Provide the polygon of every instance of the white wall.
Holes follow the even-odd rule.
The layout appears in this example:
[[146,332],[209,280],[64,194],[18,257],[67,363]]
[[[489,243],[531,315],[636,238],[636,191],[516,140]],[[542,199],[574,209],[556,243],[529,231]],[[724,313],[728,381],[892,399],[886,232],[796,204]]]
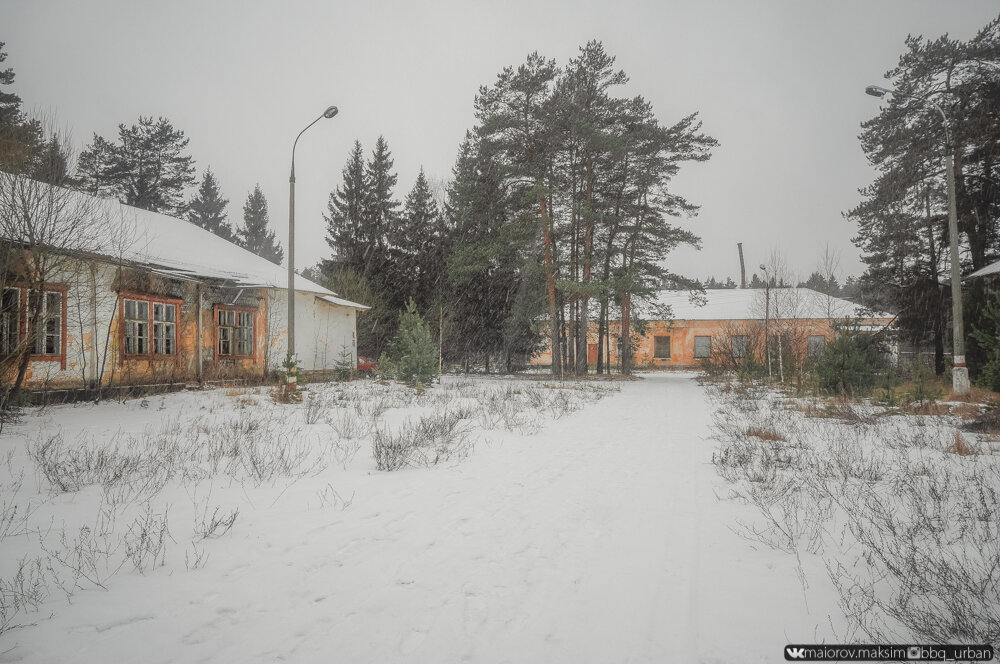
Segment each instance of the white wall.
[[[300,368],[306,371],[334,369],[342,356],[346,356],[353,365],[357,360],[356,335],[356,309],[334,305],[318,299],[314,293],[296,292],[295,309],[296,331],[295,329],[296,353],[300,361]],[[270,290],[268,302],[269,314],[268,330],[270,338],[270,367],[281,368],[287,351],[287,296],[284,290]]]

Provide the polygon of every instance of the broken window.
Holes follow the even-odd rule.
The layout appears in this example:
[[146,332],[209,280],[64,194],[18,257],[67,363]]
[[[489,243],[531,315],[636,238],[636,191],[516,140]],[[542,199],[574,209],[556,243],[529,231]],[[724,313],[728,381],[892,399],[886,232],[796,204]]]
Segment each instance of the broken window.
[[16,352],[20,335],[20,288],[4,288],[2,294],[2,303],[0,303],[0,354],[9,355]]
[[129,355],[154,355],[167,356],[176,354],[176,340],[177,304],[173,303],[133,298],[126,298],[123,302],[124,338],[124,354]]
[[694,358],[707,358],[711,356],[711,336],[694,336]]
[[171,355],[175,353],[176,345],[176,307],[172,304],[154,302],[152,306],[153,312],[153,321],[152,325],[153,335],[153,353]]
[[38,326],[36,330],[33,354],[43,356],[58,356],[62,354],[62,330],[63,308],[63,293],[54,291],[44,291],[40,302],[41,308],[38,318]]
[[219,308],[217,312],[218,337],[218,356],[253,356],[254,344],[254,311]]
[[654,336],[654,358],[666,359],[670,359],[670,336]]

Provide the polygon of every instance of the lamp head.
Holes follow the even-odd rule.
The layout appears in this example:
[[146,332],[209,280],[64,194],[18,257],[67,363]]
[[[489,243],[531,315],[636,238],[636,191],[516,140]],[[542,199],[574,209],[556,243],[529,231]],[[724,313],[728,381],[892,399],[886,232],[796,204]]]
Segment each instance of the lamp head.
[[338,108],[335,106],[330,106],[323,112],[323,117],[328,119],[332,118],[338,114]]
[[762,263],[759,267],[761,270],[766,272],[767,269],[765,265],[763,264]]
[[870,85],[865,88],[865,93],[871,96],[880,98],[886,96],[884,95],[892,91],[878,86]]

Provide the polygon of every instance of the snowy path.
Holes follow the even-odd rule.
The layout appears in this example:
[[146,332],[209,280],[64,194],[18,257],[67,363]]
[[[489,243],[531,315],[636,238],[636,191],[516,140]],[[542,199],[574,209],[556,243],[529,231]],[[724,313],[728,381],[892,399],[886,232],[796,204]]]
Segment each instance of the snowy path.
[[534,437],[509,436],[500,444],[479,447],[468,460],[451,468],[348,475],[335,489],[355,502],[345,511],[302,508],[315,500],[317,485],[303,482],[290,488],[274,506],[244,511],[234,535],[212,542],[207,567],[196,571],[117,577],[108,592],[87,591],[35,628],[16,630],[17,649],[0,657],[2,661],[291,662],[749,662],[779,660],[785,642],[812,640],[811,626],[825,620],[808,615],[790,563],[770,552],[757,552],[728,529],[737,507],[714,496],[722,485],[711,468],[710,408],[701,389],[689,375],[658,374],[624,385],[621,392],[552,423]]

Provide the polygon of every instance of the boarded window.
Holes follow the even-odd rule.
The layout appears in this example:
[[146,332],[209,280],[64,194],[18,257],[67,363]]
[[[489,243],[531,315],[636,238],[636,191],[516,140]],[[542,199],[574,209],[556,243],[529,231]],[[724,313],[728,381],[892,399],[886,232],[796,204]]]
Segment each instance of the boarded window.
[[670,336],[654,336],[654,358],[666,359],[670,359]]
[[218,332],[218,355],[223,356],[249,356],[253,354],[254,344],[254,313],[250,311],[243,311],[228,309],[219,309],[217,314]]
[[45,356],[57,356],[62,354],[62,300],[63,296],[61,292],[45,291],[43,295],[41,305],[42,305],[35,337],[34,354]]
[[822,354],[825,347],[826,339],[825,335],[810,335],[808,338],[808,357],[813,358],[817,357]]
[[711,336],[694,336],[694,358],[707,358],[711,356]]
[[748,335],[735,335],[731,337],[731,347],[734,358],[742,358],[746,356],[748,349]]
[[20,290],[16,288],[4,288],[2,295],[2,305],[0,305],[0,354],[5,355],[13,354],[17,350],[20,334]]

